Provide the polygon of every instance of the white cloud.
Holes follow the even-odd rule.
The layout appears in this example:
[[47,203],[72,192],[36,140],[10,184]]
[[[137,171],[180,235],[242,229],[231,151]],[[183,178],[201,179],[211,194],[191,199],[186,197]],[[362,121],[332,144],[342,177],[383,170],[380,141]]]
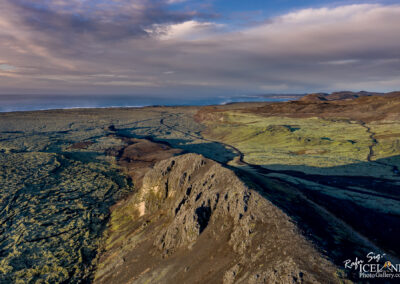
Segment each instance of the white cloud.
[[351,64],[359,62],[359,60],[353,59],[344,59],[342,60],[338,59],[340,60],[336,60],[320,62],[321,64],[334,65],[344,65]]
[[373,5],[350,5],[333,8],[307,9],[302,10],[278,17],[264,24],[242,31],[236,40],[244,43],[238,47],[251,48],[256,51],[261,48],[264,53],[274,54],[317,55],[335,56],[337,52],[344,54],[349,53],[360,54],[364,51],[392,49],[399,46],[400,37],[396,36],[400,22],[400,5],[389,6]]
[[219,29],[223,27],[223,25],[210,22],[201,22],[193,20],[189,20],[191,21],[186,21],[182,23],[167,25],[155,25],[154,29],[155,33],[158,33],[158,38],[161,40],[192,40],[206,38],[215,33]]

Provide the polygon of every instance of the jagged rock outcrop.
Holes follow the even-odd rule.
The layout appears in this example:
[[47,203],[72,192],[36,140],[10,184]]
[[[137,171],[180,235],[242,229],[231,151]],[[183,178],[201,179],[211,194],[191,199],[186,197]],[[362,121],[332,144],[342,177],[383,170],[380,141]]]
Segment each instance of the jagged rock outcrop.
[[255,191],[249,188],[239,180],[233,172],[210,160],[195,154],[187,154],[158,162],[144,177],[142,186],[137,193],[114,209],[105,247],[105,251],[100,259],[95,279],[96,283],[320,283],[335,283],[339,282],[335,267],[325,259],[300,235],[295,226],[285,214]]

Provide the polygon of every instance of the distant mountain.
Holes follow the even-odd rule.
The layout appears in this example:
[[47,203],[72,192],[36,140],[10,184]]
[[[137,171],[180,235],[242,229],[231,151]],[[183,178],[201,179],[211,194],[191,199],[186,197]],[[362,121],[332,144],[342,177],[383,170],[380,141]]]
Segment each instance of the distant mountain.
[[339,92],[334,92],[329,94],[327,93],[315,93],[309,94],[301,98],[300,101],[325,101],[344,100],[353,99],[366,96],[370,96],[385,95],[384,93],[370,92],[363,91],[357,92],[345,91],[341,91]]

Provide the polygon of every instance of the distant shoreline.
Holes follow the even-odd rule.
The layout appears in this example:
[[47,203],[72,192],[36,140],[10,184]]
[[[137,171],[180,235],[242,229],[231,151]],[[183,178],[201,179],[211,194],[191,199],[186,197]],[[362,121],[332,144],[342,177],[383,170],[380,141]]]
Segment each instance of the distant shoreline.
[[226,105],[238,103],[253,103],[276,102],[283,102],[291,100],[294,100],[294,98],[285,97],[281,98],[275,97],[271,98],[261,97],[249,97],[244,99],[242,98],[236,98],[229,100],[222,100],[214,99],[213,101],[205,100],[204,103],[202,101],[183,103],[177,103],[173,102],[169,103],[151,104],[144,104],[122,105],[124,104],[116,105],[97,105],[93,106],[87,105],[68,106],[52,105],[48,107],[41,105],[37,104],[36,106],[22,105],[20,106],[15,104],[13,105],[1,107],[1,95],[0,97],[0,113],[25,112],[42,111],[63,110],[86,109],[108,109],[129,108],[136,109],[150,107],[197,107],[217,105]]
[[94,107],[76,107],[54,108],[39,109],[25,110],[18,110],[4,111],[0,110],[0,114],[7,113],[11,113],[34,112],[57,111],[80,110],[93,110],[100,109],[98,110],[121,109],[132,109],[155,108],[159,108],[194,107],[216,106],[220,106],[234,104],[247,104],[256,103],[279,102],[284,102],[282,101],[257,101],[259,102],[251,101],[244,101],[242,102],[223,103],[219,104],[194,105],[154,105],[132,106],[116,106]]
[[199,98],[177,98],[133,96],[117,95],[98,95],[100,96],[88,95],[79,96],[73,95],[52,96],[46,95],[0,95],[0,113],[23,112],[58,110],[81,109],[105,109],[128,108],[163,107],[189,107],[218,106],[239,103],[266,103],[296,101],[296,100],[320,102],[335,100],[355,99],[360,97],[369,96],[399,96],[400,92],[381,93],[362,91],[358,92],[346,91],[339,91],[341,92],[323,93],[297,94],[279,94],[236,96],[222,96]]

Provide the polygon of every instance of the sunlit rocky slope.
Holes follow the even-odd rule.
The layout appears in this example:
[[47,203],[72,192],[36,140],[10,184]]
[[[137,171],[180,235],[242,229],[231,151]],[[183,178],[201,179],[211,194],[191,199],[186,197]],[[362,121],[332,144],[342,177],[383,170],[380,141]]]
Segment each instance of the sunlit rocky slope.
[[294,225],[286,215],[255,191],[248,188],[237,178],[233,172],[210,160],[194,154],[186,154],[159,162],[145,175],[142,187],[129,199],[121,203],[114,209],[111,220],[111,226],[107,232],[105,252],[101,258],[94,283],[288,283],[305,282],[340,283],[335,267],[320,256],[316,250],[301,236]]

